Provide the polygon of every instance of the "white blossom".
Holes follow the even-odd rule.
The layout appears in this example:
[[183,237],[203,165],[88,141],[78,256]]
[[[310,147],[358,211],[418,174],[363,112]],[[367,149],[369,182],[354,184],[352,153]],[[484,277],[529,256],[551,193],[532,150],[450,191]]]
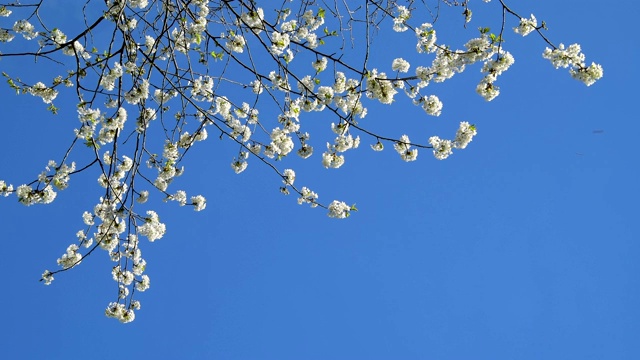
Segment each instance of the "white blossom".
[[94,223],[94,215],[91,213],[87,211],[85,211],[82,216],[83,220],[83,222],[87,225],[93,225]]
[[419,53],[433,53],[436,49],[435,45],[437,40],[436,32],[430,23],[424,23],[419,27],[415,30],[418,41],[416,48]]
[[505,51],[501,51],[498,60],[489,60],[485,61],[484,66],[483,64],[482,72],[491,74],[495,76],[501,75],[505,71],[512,65],[515,61],[513,57],[509,52]]
[[382,104],[390,104],[394,101],[394,97],[397,93],[397,91],[393,86],[392,81],[388,80],[385,73],[378,73],[375,69],[367,76],[367,90],[366,95],[370,98],[379,100]]
[[271,53],[275,55],[281,55],[289,45],[290,41],[290,36],[286,33],[282,33],[274,31],[271,36],[271,40],[272,44],[270,48]]
[[486,101],[490,101],[499,95],[500,91],[499,92],[499,87],[493,84],[496,78],[494,75],[489,74],[482,79],[476,88],[476,92],[483,97]]
[[0,27],[0,42],[8,42],[12,41],[15,37],[15,35],[14,35],[7,30],[5,29],[1,29]]
[[234,35],[232,36],[227,38],[227,40],[226,47],[230,50],[237,53],[243,53],[245,44],[246,43],[243,35]]
[[166,229],[165,224],[159,222],[159,219],[157,213],[151,210],[147,211],[147,216],[145,219],[145,223],[138,227],[138,234],[145,236],[152,242],[163,237]]
[[573,78],[581,81],[587,85],[587,86],[591,86],[593,84],[603,76],[603,69],[601,65],[593,63],[588,67],[580,67],[576,69],[570,69],[570,73]]
[[119,78],[124,74],[124,70],[119,62],[115,62],[107,73],[103,74],[101,79],[100,84],[105,90],[110,91],[114,89],[116,81]]
[[206,200],[202,195],[192,196],[191,199],[192,205],[194,205],[194,210],[196,211],[200,211],[206,208]]
[[11,15],[12,11],[8,9],[4,6],[0,6],[0,17],[7,17]]
[[270,136],[272,141],[270,145],[272,146],[276,153],[280,155],[285,156],[294,149],[294,144],[290,136],[282,129],[278,128],[274,128]]
[[13,185],[9,184],[2,180],[0,180],[0,196],[8,197],[13,191]]
[[149,277],[148,275],[142,275],[140,281],[136,282],[136,290],[143,292],[147,290],[150,286],[150,282]]
[[185,191],[181,190],[177,190],[175,194],[170,196],[169,198],[170,200],[178,202],[180,206],[182,206],[186,205],[187,200],[187,196]]
[[44,83],[38,82],[28,89],[28,92],[32,95],[40,97],[44,103],[49,104],[57,97],[58,93],[55,89],[47,87]]
[[543,54],[543,58],[550,60],[552,64],[556,69],[561,67],[566,68],[572,66],[579,66],[584,64],[585,56],[581,51],[581,48],[579,44],[573,44],[566,48],[565,48],[564,44],[560,44],[558,48],[554,49],[546,48]]
[[431,96],[426,96],[421,99],[422,106],[426,113],[433,116],[440,116],[443,105],[437,96],[433,95],[429,95]]
[[331,150],[331,146],[327,143],[329,150],[323,153],[322,158],[322,163],[325,168],[337,168],[341,167],[344,163],[344,157],[343,155],[339,155],[334,151]]
[[408,135],[402,135],[400,139],[394,144],[394,148],[401,157],[401,159],[407,162],[416,161],[418,154],[418,149],[411,149],[410,141]]
[[149,97],[149,83],[147,79],[144,79],[136,86],[131,90],[125,93],[125,100],[130,104],[135,105],[145,100]]
[[404,6],[400,5],[396,7],[397,14],[393,20],[394,25],[393,26],[393,30],[397,32],[403,32],[407,30],[406,21],[410,18],[411,14],[409,9]]
[[77,265],[81,262],[82,256],[77,252],[79,247],[75,244],[71,244],[67,249],[65,254],[62,255],[57,261],[57,262],[63,269],[67,269],[73,267]]
[[234,158],[234,160],[231,164],[232,169],[234,170],[236,174],[240,174],[241,173],[247,168],[248,164],[248,162],[243,159],[235,160]]
[[137,202],[142,204],[143,203],[147,202],[149,196],[149,192],[145,190],[139,192],[139,196],[136,200]]
[[314,14],[312,10],[307,10],[303,15],[303,24],[301,24],[310,30],[308,31],[314,31],[324,24],[324,18],[318,15]]
[[257,8],[247,13],[241,14],[241,19],[242,23],[249,27],[253,32],[257,34],[261,32],[265,28],[263,23],[264,19],[264,13],[262,8]]
[[323,57],[311,63],[316,72],[319,73],[325,70],[327,66],[327,58],[325,57]]
[[432,146],[434,155],[438,160],[442,160],[447,158],[452,152],[452,142],[449,140],[443,140],[436,136],[429,137],[429,142]]
[[139,8],[142,9],[146,8],[148,4],[148,0],[128,0],[131,7],[135,8]]
[[35,38],[39,35],[35,30],[34,26],[31,24],[26,20],[19,20],[13,24],[13,30],[17,33],[22,34],[25,39],[30,40],[34,39]]
[[313,153],[313,148],[311,145],[304,143],[301,147],[297,152],[298,155],[304,159],[309,158]]
[[283,175],[283,183],[286,185],[293,185],[294,182],[296,177],[295,171],[291,169],[285,169]]
[[351,215],[350,214],[351,207],[346,204],[346,203],[336,200],[334,200],[328,207],[328,216],[334,218],[346,218]]
[[317,202],[318,196],[317,194],[306,187],[303,187],[300,191],[300,196],[297,200],[298,204],[308,203],[313,207],[317,207]]
[[43,280],[45,285],[50,285],[54,278],[53,274],[48,270],[45,270],[41,277],[41,280]]
[[537,28],[537,20],[533,14],[531,14],[531,18],[530,19],[522,18],[520,20],[519,26],[514,28],[514,32],[519,34],[523,36],[523,37],[527,35],[533,31]]
[[394,71],[398,71],[404,73],[408,72],[410,65],[407,61],[401,58],[397,58],[393,60],[392,64],[392,68]]
[[471,142],[473,138],[477,133],[475,125],[472,125],[467,122],[461,122],[458,130],[452,144],[453,148],[464,149]]

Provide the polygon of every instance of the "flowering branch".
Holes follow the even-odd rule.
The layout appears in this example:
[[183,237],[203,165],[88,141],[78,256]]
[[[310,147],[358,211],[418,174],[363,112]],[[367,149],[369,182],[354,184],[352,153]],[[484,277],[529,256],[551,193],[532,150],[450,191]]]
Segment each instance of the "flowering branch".
[[[443,5],[463,7],[464,27],[472,21],[471,1],[435,1],[435,15],[429,6],[409,0],[368,0],[354,9],[346,1],[322,2],[300,0],[278,6],[265,2],[246,0],[122,0],[88,1],[83,8],[84,24],[64,21],[49,29],[50,15],[42,12],[44,0],[26,4],[0,3],[0,59],[23,61],[28,57],[64,66],[65,72],[34,83],[3,71],[8,86],[19,95],[28,94],[40,98],[53,115],[69,109],[55,105],[75,103],[78,120],[71,142],[58,163],[52,160],[34,180],[15,187],[0,179],[0,196],[14,195],[26,206],[52,203],[59,192],[68,188],[73,176],[84,171],[96,176],[98,186],[96,199],[82,215],[83,227],[57,261],[59,270],[43,272],[41,281],[50,285],[56,275],[76,267],[101,248],[113,262],[111,272],[118,290],[116,299],[108,304],[105,314],[124,323],[133,321],[141,303],[133,296],[150,288],[140,237],[152,242],[163,238],[167,229],[155,208],[146,201],[153,196],[201,211],[207,207],[203,195],[188,196],[185,190],[175,188],[186,168],[182,164],[195,146],[210,139],[210,133],[232,145],[230,168],[240,175],[254,159],[268,167],[281,182],[280,193],[297,193],[297,203],[325,209],[331,218],[348,218],[357,208],[337,199],[325,204],[311,188],[298,185],[296,171],[283,163],[293,154],[333,170],[345,165],[347,153],[358,148],[362,141],[369,140],[373,151],[382,151],[389,143],[404,162],[416,161],[419,150],[427,149],[440,161],[467,147],[477,133],[476,126],[462,120],[453,138],[419,135],[426,143],[412,142],[407,134],[388,134],[375,130],[364,120],[372,103],[392,105],[402,93],[429,116],[439,117],[445,109],[437,95],[425,91],[429,84],[442,83],[473,66],[480,66],[483,75],[475,91],[489,102],[500,94],[496,81],[516,60],[503,46],[510,14],[518,20],[513,31],[523,37],[536,32],[549,46],[542,55],[556,67],[568,68],[572,76],[589,86],[602,77],[602,68],[596,64],[586,65],[579,44],[555,46],[542,31],[548,28],[534,17],[522,18],[501,0],[502,21],[498,34],[483,26],[460,49],[438,41],[435,25]],[[414,67],[401,56],[387,65],[370,56],[374,38],[388,29],[405,35],[413,43],[409,48],[430,61]],[[313,137],[305,120],[314,112],[325,114],[332,135],[325,139]],[[327,149],[314,157],[314,145]],[[77,169],[73,158],[88,164]],[[353,47],[345,46],[348,37]]]

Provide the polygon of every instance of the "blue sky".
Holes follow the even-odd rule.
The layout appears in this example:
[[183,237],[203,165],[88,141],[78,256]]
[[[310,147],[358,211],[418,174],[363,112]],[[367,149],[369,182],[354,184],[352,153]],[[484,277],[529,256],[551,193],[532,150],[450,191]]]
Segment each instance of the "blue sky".
[[[118,292],[110,275],[111,262],[97,253],[74,270],[58,275],[50,287],[37,282],[44,268],[52,268],[81,226],[81,213],[94,205],[96,176],[79,174],[52,205],[25,208],[12,197],[0,199],[0,236],[5,256],[0,269],[7,279],[0,304],[5,310],[0,357],[8,359],[105,359],[120,355],[145,358],[225,359],[640,359],[640,252],[637,203],[640,199],[637,136],[640,130],[636,108],[640,44],[633,36],[640,7],[635,1],[617,1],[615,6],[591,0],[511,4],[525,15],[531,12],[550,26],[549,36],[557,43],[580,43],[588,59],[603,64],[605,77],[589,89],[562,70],[556,70],[540,56],[545,46],[540,39],[509,34],[507,43],[517,62],[499,80],[501,95],[489,104],[474,93],[480,75],[476,68],[433,89],[445,105],[441,118],[430,118],[404,100],[391,107],[371,106],[366,123],[400,136],[404,130],[451,136],[461,120],[477,123],[479,134],[467,148],[440,162],[423,150],[415,163],[403,163],[391,148],[375,154],[365,146],[349,154],[345,166],[333,171],[322,168],[319,158],[298,168],[298,182],[318,192],[321,200],[344,199],[361,209],[346,221],[329,219],[324,211],[297,205],[294,197],[278,193],[279,180],[255,161],[239,176],[228,167],[234,151],[226,142],[210,141],[193,152],[191,162],[201,167],[179,178],[184,187],[207,196],[207,210],[199,213],[168,204],[157,209],[169,229],[165,238],[143,246],[152,288],[141,296],[142,307],[133,323],[124,325],[105,317],[102,311]],[[12,95],[9,88],[0,86],[4,128],[0,135],[0,178],[17,186],[40,172],[50,158],[58,158],[72,136],[75,116],[50,117],[37,97]],[[387,65],[395,57],[385,50],[396,38],[378,38],[373,59]],[[1,59],[0,69],[17,69],[11,59]],[[490,6],[477,1],[474,11]]]

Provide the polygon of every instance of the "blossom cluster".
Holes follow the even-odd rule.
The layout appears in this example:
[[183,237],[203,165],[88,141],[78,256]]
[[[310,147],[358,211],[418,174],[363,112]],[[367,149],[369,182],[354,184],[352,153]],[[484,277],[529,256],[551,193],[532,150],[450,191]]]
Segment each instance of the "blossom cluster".
[[522,18],[520,20],[519,26],[514,28],[514,32],[519,34],[523,36],[526,36],[537,29],[537,20],[536,18],[532,13],[530,19]]
[[566,48],[565,48],[564,44],[560,44],[559,47],[554,49],[546,48],[543,53],[543,57],[549,60],[555,68],[568,68],[572,77],[583,82],[589,87],[603,76],[603,69],[601,65],[593,63],[587,67],[585,63],[585,56],[581,51],[581,46],[578,44],[573,44]]

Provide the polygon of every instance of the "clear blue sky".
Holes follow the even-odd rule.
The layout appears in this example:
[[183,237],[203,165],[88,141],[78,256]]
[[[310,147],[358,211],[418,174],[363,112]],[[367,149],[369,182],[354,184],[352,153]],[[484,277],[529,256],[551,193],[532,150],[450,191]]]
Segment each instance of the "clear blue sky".
[[[102,311],[118,292],[103,253],[94,255],[76,269],[59,275],[50,287],[37,282],[44,268],[52,268],[81,226],[81,213],[95,204],[95,176],[80,174],[52,205],[24,207],[13,197],[0,199],[0,238],[5,256],[0,267],[6,279],[0,300],[4,312],[0,359],[112,359],[116,357],[172,359],[640,359],[640,219],[639,154],[636,137],[640,130],[637,105],[639,42],[635,36],[640,7],[636,1],[576,1],[510,2],[517,9],[546,21],[555,42],[580,43],[589,61],[602,63],[606,76],[589,89],[562,70],[555,71],[540,55],[545,46],[540,39],[509,34],[508,45],[517,61],[500,79],[501,95],[488,104],[473,92],[480,75],[476,69],[432,90],[446,104],[441,118],[427,118],[421,110],[410,106],[376,107],[366,121],[401,136],[401,129],[424,129],[426,134],[451,135],[463,119],[477,124],[480,132],[467,149],[439,162],[424,150],[414,163],[403,163],[390,148],[379,154],[368,150],[369,139],[336,171],[322,169],[319,157],[298,170],[298,181],[317,191],[326,202],[336,197],[358,205],[359,211],[346,221],[338,221],[278,193],[279,180],[254,161],[243,175],[235,175],[228,166],[234,154],[226,142],[212,141],[194,151],[192,161],[204,164],[202,172],[190,171],[179,181],[193,193],[201,192],[209,199],[206,211],[198,213],[169,204],[157,209],[169,229],[165,238],[143,246],[152,288],[141,296],[142,307],[133,323],[124,325],[105,317]],[[49,117],[38,98],[14,95],[4,85],[0,89],[3,129],[0,133],[0,178],[18,185],[38,174],[50,158],[59,158],[77,121],[74,116]],[[383,50],[393,39],[379,38],[374,60],[387,65],[394,56]],[[1,60],[0,69],[16,67],[7,60]],[[474,10],[486,6],[478,0]]]

